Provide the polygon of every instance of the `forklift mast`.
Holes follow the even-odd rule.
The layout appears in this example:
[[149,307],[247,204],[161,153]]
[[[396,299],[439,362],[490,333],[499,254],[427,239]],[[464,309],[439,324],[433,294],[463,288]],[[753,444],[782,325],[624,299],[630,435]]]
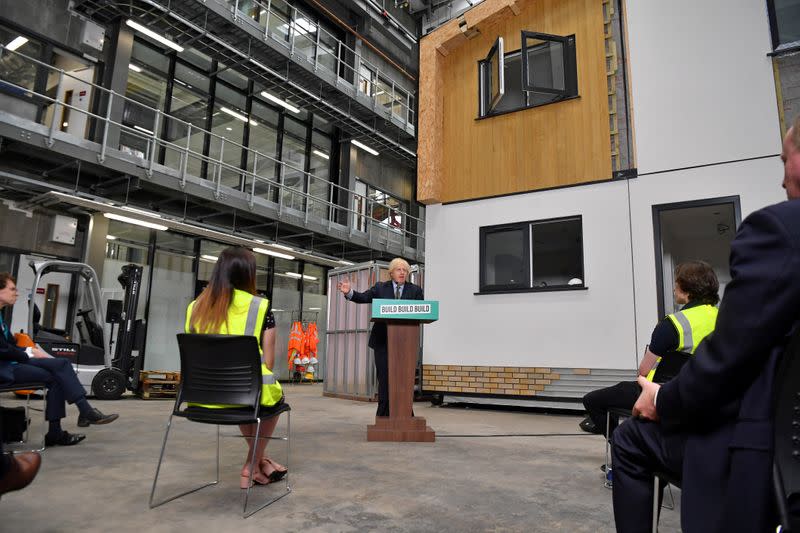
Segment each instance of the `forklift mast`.
[[136,314],[141,286],[143,267],[133,264],[129,264],[122,267],[122,271],[118,279],[125,291],[120,327],[116,343],[115,355],[113,361],[113,366],[121,370],[128,377],[129,383],[132,379],[134,360],[132,353],[135,348],[136,335]]

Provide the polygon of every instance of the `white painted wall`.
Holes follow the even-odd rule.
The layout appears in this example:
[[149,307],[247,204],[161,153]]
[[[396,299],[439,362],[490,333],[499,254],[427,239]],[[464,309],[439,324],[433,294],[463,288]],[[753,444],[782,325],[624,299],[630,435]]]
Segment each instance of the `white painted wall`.
[[[440,321],[425,327],[424,363],[429,364],[627,368],[634,365],[633,302],[626,182],[616,182],[449,205],[428,206],[427,211],[426,276],[426,298],[440,300]],[[479,288],[479,227],[491,225],[564,216],[582,215],[586,290],[485,295],[475,295]]]
[[[627,182],[614,182],[447,205],[428,206],[426,258],[426,298],[440,300],[440,321],[425,327],[424,364],[615,368],[633,368],[658,319],[653,214],[652,205],[739,195],[743,218],[755,209],[786,199],[780,185],[781,163],[777,157],[641,177]],[[483,226],[576,215],[582,215],[586,291],[565,291],[485,295],[477,295],[479,280],[479,228]],[[628,194],[631,206],[632,235],[629,229]],[[634,327],[634,286],[636,323]]]
[[780,144],[776,97],[771,59],[766,54],[772,52],[765,0],[676,0],[661,2],[627,0],[628,49],[638,170],[644,173],[736,160],[780,153]]

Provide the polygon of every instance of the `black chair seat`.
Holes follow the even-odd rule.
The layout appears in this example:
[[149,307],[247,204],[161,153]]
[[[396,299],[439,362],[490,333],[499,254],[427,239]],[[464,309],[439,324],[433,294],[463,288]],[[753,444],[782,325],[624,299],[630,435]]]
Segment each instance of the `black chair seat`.
[[0,385],[0,393],[5,392],[12,392],[22,390],[35,390],[44,389],[46,386],[46,384],[42,382],[26,382],[24,383],[16,383],[10,384]]
[[[257,419],[253,416],[254,412],[251,407],[231,408],[207,408],[195,406],[190,406],[183,410],[175,412],[175,415],[184,417],[193,422],[223,425],[232,425],[256,423]],[[287,403],[284,402],[272,407],[262,407],[260,414],[262,420],[276,416],[291,409]]]

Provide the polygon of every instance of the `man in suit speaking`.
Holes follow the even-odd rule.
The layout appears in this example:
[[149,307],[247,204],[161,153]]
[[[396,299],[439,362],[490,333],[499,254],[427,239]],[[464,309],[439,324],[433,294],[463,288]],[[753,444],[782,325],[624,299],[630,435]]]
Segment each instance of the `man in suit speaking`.
[[[358,303],[371,303],[373,299],[395,299],[418,300],[424,299],[422,288],[407,281],[410,271],[409,263],[401,258],[394,258],[389,265],[389,272],[391,280],[384,282],[378,282],[368,290],[364,292],[353,291],[349,280],[345,279],[338,284],[338,289],[344,294],[346,299]],[[378,401],[377,416],[389,416],[388,350],[387,343],[387,328],[385,323],[378,322],[373,325],[368,344],[374,351],[374,357],[378,382]]]

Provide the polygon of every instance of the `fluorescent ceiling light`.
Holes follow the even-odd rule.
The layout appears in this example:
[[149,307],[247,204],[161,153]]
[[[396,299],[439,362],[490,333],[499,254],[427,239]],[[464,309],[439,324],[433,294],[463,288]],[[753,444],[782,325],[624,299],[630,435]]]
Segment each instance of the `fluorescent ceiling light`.
[[283,309],[272,309],[273,312],[285,312],[285,310]]
[[273,244],[271,244],[271,246],[277,248],[289,251],[294,251],[294,249],[290,247],[283,245],[275,243]]
[[360,148],[375,156],[379,156],[379,152],[368,146],[362,143],[357,140],[353,139],[351,143]]
[[143,72],[141,71],[143,70],[139,67],[133,64],[129,64],[128,68],[133,71],[139,73]]
[[220,110],[225,113],[238,119],[244,122],[248,122],[248,118],[244,115],[235,111],[232,110],[226,107],[221,107]]
[[341,264],[349,266],[352,266],[356,264],[354,263],[349,261],[343,260],[341,260],[337,261]]
[[322,309],[319,307],[309,307],[308,310],[314,311],[318,311]]
[[313,153],[327,160],[331,159],[329,158],[331,157],[327,154],[319,150],[315,149],[314,148]]
[[232,128],[230,127],[226,127],[226,131],[232,131]]
[[134,125],[133,128],[144,133],[146,133],[150,135],[152,135],[155,133],[152,131],[137,125]]
[[204,254],[202,256],[201,254],[201,259],[204,259],[208,261],[214,262],[218,261],[218,257],[216,256]]
[[115,240],[118,238],[115,236],[111,235],[107,235],[106,238],[108,240]]
[[252,126],[258,126],[258,124],[254,121],[251,119],[250,118],[249,123]]
[[5,46],[9,51],[15,51],[26,43],[28,42],[28,38],[22,36],[18,36]]
[[68,122],[63,122],[62,125],[62,127],[68,127]]
[[183,52],[184,48],[176,43],[160,35],[140,24],[130,19],[125,22],[128,26],[138,31],[156,41],[169,47],[179,52]]
[[140,214],[151,217],[162,218],[160,214],[128,206],[120,206],[121,209],[135,213]]
[[310,33],[316,32],[316,25],[304,17],[300,17],[294,20],[295,31],[298,36],[303,35]]
[[291,255],[278,252],[262,248],[253,248],[253,251],[257,253],[268,255],[289,260],[293,260],[295,257]]
[[114,213],[104,213],[105,217],[110,219],[145,227],[162,231],[166,231],[169,227],[162,225],[141,220],[134,218],[116,214]]
[[260,94],[265,98],[277,104],[282,106],[290,111],[294,113],[299,113],[300,109],[277,97],[265,91],[261,91]]
[[302,275],[298,273],[292,272],[285,272],[284,275],[293,278],[299,279],[302,277],[303,279],[310,280],[314,281],[318,279],[317,277],[306,275]]

